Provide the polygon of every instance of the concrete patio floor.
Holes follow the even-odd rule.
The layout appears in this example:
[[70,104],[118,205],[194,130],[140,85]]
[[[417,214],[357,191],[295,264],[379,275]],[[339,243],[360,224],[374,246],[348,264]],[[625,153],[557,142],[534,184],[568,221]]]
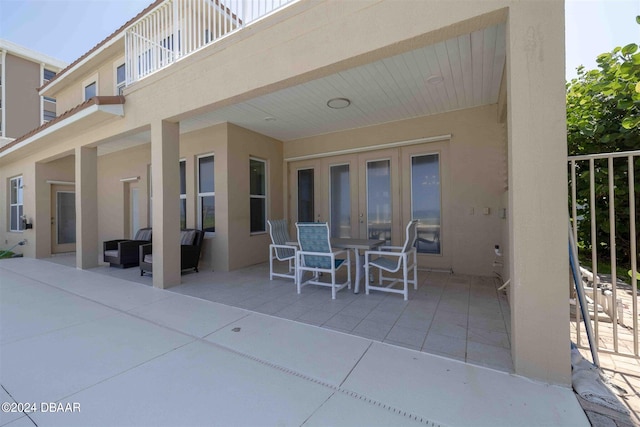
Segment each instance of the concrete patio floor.
[[[419,291],[410,290],[409,300],[405,302],[401,295],[373,291],[366,296],[363,288],[358,296],[346,289],[337,293],[336,299],[332,301],[329,287],[306,286],[298,296],[293,280],[277,278],[269,280],[268,264],[265,263],[227,273],[202,270],[196,274],[187,272],[182,275],[182,284],[169,289],[170,291],[278,317],[355,335],[408,348],[509,372],[513,371],[509,340],[510,316],[509,304],[504,293],[497,291],[498,282],[490,278],[420,271],[418,277]],[[152,286],[152,276],[140,277],[139,268],[121,269],[102,266],[89,271]],[[75,257],[64,255],[50,258],[50,261],[74,267]],[[338,280],[344,281],[343,271]]]
[[[113,277],[33,259],[12,259],[0,261],[0,393],[4,402],[36,403],[37,412],[0,412],[0,425],[20,426],[233,425],[439,425],[448,426],[589,425],[571,389],[541,384],[504,372],[335,331],[146,286]],[[41,402],[78,403],[81,410],[74,412],[42,412]]]

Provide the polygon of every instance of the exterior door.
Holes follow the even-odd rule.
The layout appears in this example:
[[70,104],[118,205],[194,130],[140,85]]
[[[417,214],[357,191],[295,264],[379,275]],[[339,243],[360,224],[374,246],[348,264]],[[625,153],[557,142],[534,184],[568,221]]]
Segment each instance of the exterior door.
[[380,150],[358,154],[358,207],[359,237],[365,239],[384,240],[386,245],[399,244],[404,237],[400,232],[401,228],[399,176],[398,149]]
[[75,190],[74,186],[66,185],[52,185],[51,188],[51,250],[52,254],[58,253],[71,252],[76,251],[76,220],[75,197]]
[[402,182],[402,204],[403,220],[405,224],[411,219],[418,219],[417,233],[418,231],[417,248],[418,256],[420,265],[430,268],[447,270],[451,269],[451,233],[449,228],[448,175],[448,142],[441,142],[405,147],[401,148]]

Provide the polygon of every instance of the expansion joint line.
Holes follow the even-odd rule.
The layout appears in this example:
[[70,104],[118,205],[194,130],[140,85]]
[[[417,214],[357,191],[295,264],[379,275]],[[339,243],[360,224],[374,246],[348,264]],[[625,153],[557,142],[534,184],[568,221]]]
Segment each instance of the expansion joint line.
[[324,381],[299,372],[262,359],[258,357],[230,348],[220,344],[209,341],[203,341],[209,344],[246,359],[250,360],[279,371],[316,384],[342,394],[359,400],[386,410],[395,414],[399,415],[430,427],[445,427],[440,424],[415,414],[392,406],[366,396],[357,392],[349,390],[341,386],[337,386]]

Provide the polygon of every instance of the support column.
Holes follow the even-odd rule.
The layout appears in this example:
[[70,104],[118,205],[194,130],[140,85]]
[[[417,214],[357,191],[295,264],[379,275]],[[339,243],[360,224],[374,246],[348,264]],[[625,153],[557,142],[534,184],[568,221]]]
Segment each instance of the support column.
[[51,190],[50,185],[46,182],[46,178],[44,172],[44,165],[36,162],[34,165],[35,169],[35,178],[34,182],[35,188],[35,209],[33,219],[33,229],[35,236],[35,258],[46,258],[51,256],[51,219],[53,215],[51,211],[51,202],[50,198]]
[[571,370],[570,355],[568,257],[567,164],[564,58],[564,1],[537,1],[533,2],[514,2],[509,9],[507,25],[507,72],[508,120],[509,228],[511,275],[511,296],[512,354],[516,374],[569,387]]
[[76,207],[76,268],[81,269],[86,269],[98,266],[98,229],[97,176],[97,147],[77,147],[75,151]]
[[164,289],[180,283],[180,244],[179,185],[180,181],[179,172],[179,124],[162,121],[154,121],[151,126],[151,149],[153,200],[152,204],[153,214],[153,287]]

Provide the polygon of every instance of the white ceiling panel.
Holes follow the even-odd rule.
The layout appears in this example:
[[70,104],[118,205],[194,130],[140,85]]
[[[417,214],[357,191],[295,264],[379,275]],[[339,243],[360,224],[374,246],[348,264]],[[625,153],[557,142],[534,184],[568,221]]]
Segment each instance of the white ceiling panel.
[[[181,133],[225,122],[229,122],[284,141],[332,132],[495,103],[497,102],[506,59],[505,26],[501,24],[479,31],[341,72],[316,80],[181,121]],[[351,105],[344,109],[336,110],[327,107],[327,100],[338,97],[350,99]],[[434,78],[441,78],[439,83],[429,83]]]

